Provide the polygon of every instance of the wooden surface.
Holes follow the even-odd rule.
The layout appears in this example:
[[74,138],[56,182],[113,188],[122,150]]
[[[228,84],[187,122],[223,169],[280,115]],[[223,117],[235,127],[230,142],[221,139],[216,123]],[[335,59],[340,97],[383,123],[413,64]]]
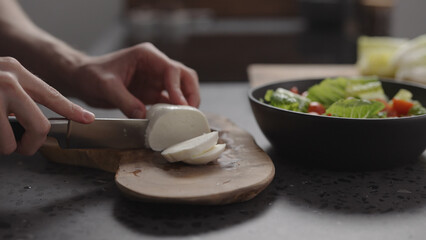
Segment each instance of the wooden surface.
[[274,165],[268,155],[256,145],[251,135],[223,117],[211,114],[208,118],[212,128],[218,130],[220,137],[219,142],[228,144],[226,150],[217,161],[206,165],[196,166],[179,163],[169,163],[163,159],[159,153],[146,149],[130,151],[106,150],[83,150],[79,149],[73,150],[64,150],[52,141],[41,149],[41,153],[49,160],[67,164],[97,168],[112,172],[117,171],[115,178],[117,185],[122,192],[133,198],[145,201],[179,203],[217,205],[246,201],[254,197],[270,184],[275,173]]
[[39,151],[45,157],[50,161],[65,164],[86,167],[98,169],[114,173],[118,170],[119,164],[121,159],[128,154],[134,151],[125,151],[105,149],[100,150],[96,149],[62,149],[60,148],[56,139],[52,138],[48,138],[48,139]]
[[359,74],[355,66],[356,65],[342,64],[272,64],[253,64],[248,67],[248,74],[251,87],[253,87],[277,81],[288,80],[302,79],[311,78],[317,78],[337,76],[351,76]]

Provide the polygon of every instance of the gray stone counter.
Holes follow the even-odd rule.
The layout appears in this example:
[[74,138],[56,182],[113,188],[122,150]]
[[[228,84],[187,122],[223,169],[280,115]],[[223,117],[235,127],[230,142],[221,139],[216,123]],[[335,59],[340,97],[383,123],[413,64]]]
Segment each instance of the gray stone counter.
[[[172,205],[132,202],[123,197],[115,185],[113,174],[95,170],[64,165],[48,162],[38,154],[32,157],[24,157],[16,155],[0,158],[0,239],[177,239],[347,239],[424,239],[426,234],[426,153],[421,157],[421,161],[411,165],[389,170],[366,172],[336,172],[299,166],[276,154],[260,131],[251,112],[247,98],[248,85],[244,83],[201,84],[202,111],[222,114],[252,134],[260,146],[269,153],[276,165],[276,177],[269,187],[257,197],[247,202],[223,206],[192,206]],[[95,110],[98,117],[118,117],[123,115],[116,111]]]

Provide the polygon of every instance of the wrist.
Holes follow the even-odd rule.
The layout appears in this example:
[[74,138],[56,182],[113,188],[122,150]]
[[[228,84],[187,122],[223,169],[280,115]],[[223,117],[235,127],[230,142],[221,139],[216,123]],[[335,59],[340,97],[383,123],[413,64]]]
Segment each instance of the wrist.
[[1,55],[12,56],[19,60],[23,66],[24,66],[43,80],[58,90],[65,95],[73,95],[74,87],[74,81],[71,77],[75,71],[87,62],[89,58],[86,54],[72,48],[65,43],[42,30],[34,26],[35,27],[7,27],[2,30],[3,44],[0,47],[0,51]]
[[83,66],[89,62],[90,57],[83,53],[70,47],[64,43],[55,39],[52,41],[44,41],[41,45],[43,58],[40,64],[44,64],[46,65],[37,67],[40,73],[45,81],[59,90],[64,95],[71,96],[75,95],[74,93],[78,87],[78,79],[74,78],[75,73]]

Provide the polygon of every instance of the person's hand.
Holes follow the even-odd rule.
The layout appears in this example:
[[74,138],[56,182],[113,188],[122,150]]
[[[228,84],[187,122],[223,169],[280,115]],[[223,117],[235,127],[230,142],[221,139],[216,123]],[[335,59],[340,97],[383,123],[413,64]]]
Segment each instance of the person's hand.
[[[37,105],[36,102],[41,104],[61,115],[72,120],[83,123],[91,123],[94,119],[94,115],[68,100],[53,88],[24,68],[18,61],[13,58],[7,57],[0,57],[0,155],[7,155],[16,152],[26,155],[31,155],[35,153],[45,140],[50,128],[50,124]],[[8,119],[9,114],[14,114],[19,123],[23,126],[25,132],[20,141],[17,143]]]
[[127,116],[131,118],[144,118],[146,113],[145,104],[164,103],[168,103],[180,105],[190,105],[198,108],[200,101],[198,79],[196,72],[180,63],[170,59],[151,44],[149,43],[144,43],[109,54],[98,57],[89,57],[78,67],[71,76],[71,83],[67,86],[72,86],[71,95],[78,97],[94,107],[107,107],[112,108],[117,107]]

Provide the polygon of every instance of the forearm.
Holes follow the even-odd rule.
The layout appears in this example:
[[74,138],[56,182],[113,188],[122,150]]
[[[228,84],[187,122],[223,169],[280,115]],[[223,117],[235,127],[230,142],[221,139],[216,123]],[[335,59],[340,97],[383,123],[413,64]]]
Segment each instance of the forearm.
[[29,19],[14,0],[0,0],[0,56],[11,56],[17,59],[27,68],[66,95],[73,95],[73,80],[71,79],[72,73],[88,57],[84,54],[76,50],[37,27]]

